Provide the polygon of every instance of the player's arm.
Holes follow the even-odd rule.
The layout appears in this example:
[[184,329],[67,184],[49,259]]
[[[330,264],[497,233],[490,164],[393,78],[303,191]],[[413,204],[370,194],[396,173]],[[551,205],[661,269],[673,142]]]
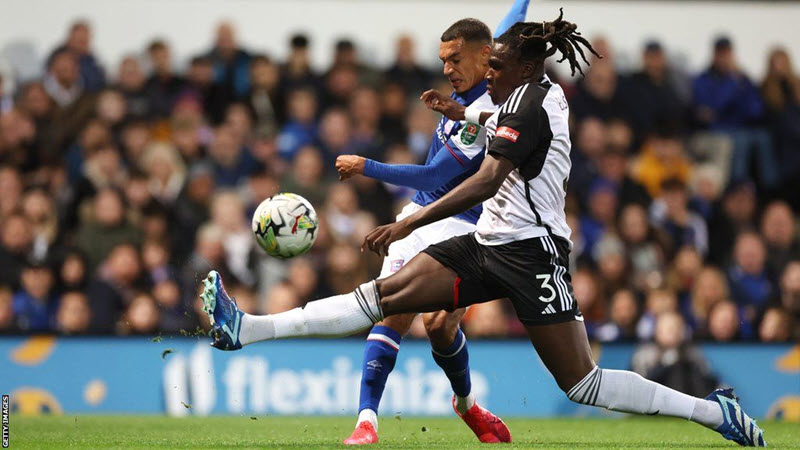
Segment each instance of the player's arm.
[[536,158],[543,165],[547,152],[543,151],[532,155],[534,138],[538,133],[538,111],[530,111],[519,114],[503,114],[500,118],[496,134],[489,147],[487,154],[478,172],[442,197],[401,221],[376,228],[366,236],[362,248],[366,247],[379,254],[387,254],[389,245],[393,242],[409,235],[413,230],[464,211],[494,196],[510,172],[519,166],[529,158]]
[[489,155],[484,160],[478,172],[460,184],[437,201],[425,207],[402,221],[377,228],[367,235],[362,246],[362,252],[365,246],[380,255],[382,253],[388,255],[388,247],[390,243],[403,238],[419,227],[447,218],[467,210],[495,195],[505,179],[514,168],[513,163],[506,158],[494,155]]
[[439,151],[429,163],[424,165],[402,164],[387,164],[354,155],[343,155],[337,158],[336,167],[342,180],[346,179],[359,174],[391,184],[408,187],[422,191],[431,191],[443,185],[473,166],[475,158],[471,159],[450,141],[447,142],[447,151]]

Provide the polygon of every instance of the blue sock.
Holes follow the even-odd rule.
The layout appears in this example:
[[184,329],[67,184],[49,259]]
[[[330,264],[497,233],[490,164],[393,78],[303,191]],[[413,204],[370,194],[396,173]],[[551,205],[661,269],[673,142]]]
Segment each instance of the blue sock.
[[362,363],[362,375],[360,391],[360,399],[359,412],[365,409],[370,409],[377,413],[379,404],[389,375],[394,368],[402,336],[391,328],[383,326],[374,326],[368,336]]
[[459,329],[453,342],[447,348],[441,349],[432,348],[432,354],[433,358],[442,369],[450,381],[454,393],[460,397],[467,397],[471,391],[471,381],[469,367],[469,359],[467,342],[463,332]]

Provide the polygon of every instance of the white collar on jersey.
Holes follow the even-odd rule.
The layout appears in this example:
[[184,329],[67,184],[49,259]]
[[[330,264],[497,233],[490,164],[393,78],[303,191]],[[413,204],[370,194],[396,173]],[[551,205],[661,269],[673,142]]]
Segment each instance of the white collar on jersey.
[[545,74],[539,81],[540,85],[542,83],[552,83],[548,76]]

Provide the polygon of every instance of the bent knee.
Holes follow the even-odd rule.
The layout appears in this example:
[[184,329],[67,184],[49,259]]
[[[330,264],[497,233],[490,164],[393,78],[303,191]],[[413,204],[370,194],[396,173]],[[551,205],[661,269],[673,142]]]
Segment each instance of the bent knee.
[[443,348],[449,346],[453,341],[455,339],[458,328],[458,322],[450,320],[447,313],[437,313],[430,317],[426,317],[424,324],[427,334],[433,346],[437,348]]

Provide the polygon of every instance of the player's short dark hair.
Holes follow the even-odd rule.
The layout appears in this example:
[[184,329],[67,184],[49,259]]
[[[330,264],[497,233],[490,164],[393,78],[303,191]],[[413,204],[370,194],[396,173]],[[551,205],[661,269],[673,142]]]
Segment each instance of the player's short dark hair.
[[446,42],[461,38],[466,42],[472,42],[486,44],[492,43],[492,34],[487,25],[478,19],[470,18],[466,18],[458,21],[451,25],[441,36],[441,42]]
[[568,60],[573,76],[576,71],[583,73],[577,58],[579,55],[587,65],[589,63],[581,46],[599,58],[603,58],[593,48],[589,42],[577,30],[577,25],[563,19],[563,9],[561,9],[559,17],[554,22],[519,22],[513,25],[495,41],[518,51],[521,59],[531,61],[543,61],[557,51],[563,56],[558,62]]

